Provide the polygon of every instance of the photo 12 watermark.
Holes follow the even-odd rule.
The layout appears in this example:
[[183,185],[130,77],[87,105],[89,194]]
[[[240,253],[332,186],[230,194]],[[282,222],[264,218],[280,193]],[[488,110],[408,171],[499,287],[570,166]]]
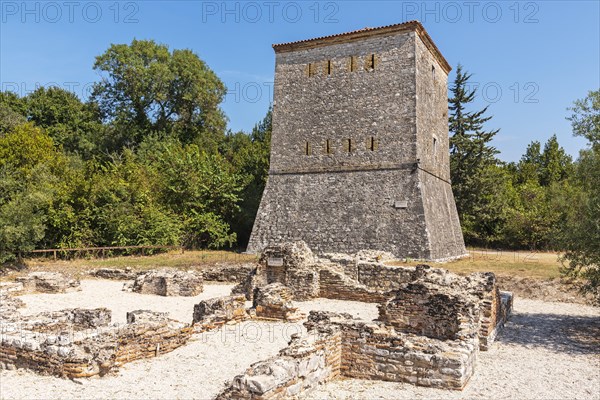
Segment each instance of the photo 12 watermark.
[[202,1],[201,8],[201,23],[217,22],[224,23],[274,23],[278,22],[295,23],[339,23],[340,2],[328,1],[265,1],[261,2],[255,1]]
[[516,81],[509,84],[503,84],[494,81],[486,82],[474,82],[469,81],[465,85],[467,92],[475,91],[478,97],[487,103],[491,104],[500,102],[501,100],[505,100],[516,103],[529,104],[538,104],[540,88],[538,83],[533,81],[520,82]]
[[5,23],[81,23],[98,23],[102,21],[108,21],[119,24],[134,24],[139,23],[140,5],[139,1],[56,1],[0,1],[0,22]]
[[92,94],[94,87],[97,82],[33,82],[35,83],[27,82],[0,82],[0,91],[14,93],[20,97],[24,97],[32,93],[41,88],[49,88],[53,87],[62,89],[70,92],[76,95],[82,99],[87,99]]
[[243,82],[238,81],[227,84],[227,93],[223,101],[224,104],[231,103],[248,103],[253,104],[258,103],[264,100],[271,102],[273,98],[273,92],[274,82],[256,81],[247,81]]
[[509,21],[515,23],[531,24],[539,23],[540,2],[527,1],[491,1],[487,2],[473,1],[403,1],[401,4],[401,14],[402,20],[418,20],[423,23],[439,23],[443,22],[450,23],[473,23],[477,22],[498,23],[502,21]]

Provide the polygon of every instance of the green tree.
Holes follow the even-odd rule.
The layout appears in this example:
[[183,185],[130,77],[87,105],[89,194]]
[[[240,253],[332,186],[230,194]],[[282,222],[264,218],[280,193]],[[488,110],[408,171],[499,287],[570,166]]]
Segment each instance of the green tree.
[[40,129],[28,123],[14,128],[9,132],[0,137],[0,263],[14,260],[17,253],[33,249],[44,238],[46,229],[47,211],[52,201],[54,193],[53,183],[57,181],[57,167],[61,160],[61,154],[57,153],[51,138]]
[[91,103],[83,103],[75,94],[57,87],[44,88],[40,87],[25,98],[27,106],[27,113],[28,119],[44,129],[57,145],[61,146],[66,152],[76,153],[89,159],[94,153],[104,134],[104,128],[101,122],[99,112]]
[[157,177],[156,192],[161,203],[180,218],[182,227],[182,244],[189,247],[200,248],[212,248],[229,247],[235,244],[236,236],[228,222],[239,210],[239,195],[241,188],[240,178],[225,158],[218,153],[211,154],[204,151],[196,144],[184,145],[176,139],[156,136],[147,139],[140,148],[139,155],[140,159]]
[[253,225],[267,180],[269,167],[270,147],[272,127],[272,110],[270,107],[262,122],[255,125],[250,135],[240,132],[228,135],[224,143],[222,151],[233,166],[235,171],[241,178],[242,186],[239,212],[234,215],[231,224],[233,229],[236,233],[239,247],[246,247],[249,240]]
[[26,118],[25,106],[24,101],[15,94],[11,92],[0,92],[0,136],[6,133],[16,127],[23,124],[27,121]]
[[97,245],[124,246],[129,245],[175,245],[180,243],[181,225],[177,215],[161,204],[157,190],[158,183],[157,178],[144,164],[138,162],[134,153],[129,150],[125,150],[121,157],[102,167],[93,176],[89,195],[91,223],[94,229],[94,240]]
[[556,135],[553,135],[547,142],[541,155],[541,169],[540,184],[544,186],[550,186],[551,184],[563,181],[569,178],[573,172],[573,160],[559,144]]
[[498,192],[498,188],[504,188],[509,182],[505,173],[498,173],[501,169],[495,156],[498,152],[490,143],[499,130],[486,131],[483,125],[493,117],[486,115],[488,106],[479,111],[468,111],[467,106],[475,100],[475,90],[469,90],[468,84],[471,74],[464,72],[459,63],[454,82],[450,89],[452,95],[449,99],[450,114],[449,119],[451,167],[451,177],[453,190],[466,241],[475,244],[491,244],[497,237],[501,222],[506,216],[506,211],[503,207],[507,204],[506,199],[500,199],[496,196],[502,196],[504,192]]
[[572,124],[574,135],[586,138],[590,143],[590,147],[580,152],[577,169],[577,175],[583,189],[583,194],[578,198],[572,199],[577,205],[564,231],[563,242],[565,249],[563,273],[568,276],[582,278],[586,282],[584,289],[595,293],[600,302],[600,90],[591,91],[585,99],[577,100],[574,107],[570,109],[573,113],[568,119]]
[[103,80],[94,86],[92,100],[98,104],[106,120],[114,122],[117,132],[125,146],[135,146],[151,133],[163,133],[177,137],[184,143],[196,143],[203,147],[215,149],[224,134],[226,119],[219,106],[226,92],[225,86],[211,69],[193,52],[187,49],[169,51],[168,47],[148,40],[133,40],[131,44],[114,44],[103,54],[96,58],[94,69],[103,73]]
[[513,171],[513,183],[517,196],[510,211],[510,215],[506,223],[503,241],[508,247],[534,249],[557,249],[560,245],[560,236],[571,207],[568,196],[577,197],[578,187],[571,182],[573,174],[573,163],[571,158],[559,144],[554,134],[546,143],[542,152],[540,142],[534,141],[528,145],[525,153]]
[[542,172],[542,164],[541,143],[538,141],[532,141],[527,147],[524,155],[516,166],[515,175],[516,183],[522,184],[531,181],[539,183]]

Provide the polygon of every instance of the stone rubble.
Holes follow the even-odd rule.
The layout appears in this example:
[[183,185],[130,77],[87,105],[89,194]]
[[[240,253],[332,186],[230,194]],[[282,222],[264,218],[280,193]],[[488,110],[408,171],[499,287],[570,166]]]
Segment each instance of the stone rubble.
[[132,280],[136,278],[139,273],[135,271],[131,268],[128,267],[123,269],[113,268],[100,268],[95,270],[90,273],[93,276],[104,279],[121,280]]
[[78,280],[71,279],[61,273],[55,272],[33,272],[25,276],[16,278],[16,282],[23,284],[23,292],[60,293],[66,293],[81,290],[80,283]]
[[153,270],[137,275],[133,283],[128,283],[124,285],[124,290],[142,294],[150,294],[164,296],[195,296],[203,292],[203,279],[200,273],[193,271],[184,271],[161,269],[163,270]]
[[297,308],[293,306],[292,299],[292,293],[289,288],[280,283],[274,283],[257,288],[253,297],[253,307],[257,318],[281,320],[288,322],[294,322],[302,319],[306,316],[299,312]]

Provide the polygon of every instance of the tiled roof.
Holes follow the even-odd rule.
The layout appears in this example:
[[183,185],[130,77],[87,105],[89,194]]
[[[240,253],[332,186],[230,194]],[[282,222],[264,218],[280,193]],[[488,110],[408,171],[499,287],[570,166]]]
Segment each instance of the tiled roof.
[[359,33],[382,30],[385,29],[403,27],[407,27],[414,24],[420,24],[420,22],[416,20],[413,20],[402,23],[389,25],[374,28],[370,27],[366,27],[361,29],[337,34],[325,36],[302,40],[284,43],[277,44],[273,44],[273,47],[276,48],[280,46],[286,46],[294,44],[309,42],[319,41],[325,39],[351,35]]
[[452,69],[420,22],[416,20],[412,20],[406,22],[373,28],[369,27],[353,31],[326,36],[303,40],[277,44],[273,45],[275,52],[288,52],[350,41],[356,39],[412,30],[416,32],[447,73]]

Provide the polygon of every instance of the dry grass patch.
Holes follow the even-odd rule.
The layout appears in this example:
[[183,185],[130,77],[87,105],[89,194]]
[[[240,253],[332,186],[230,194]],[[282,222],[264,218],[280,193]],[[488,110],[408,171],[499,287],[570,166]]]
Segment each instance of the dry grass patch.
[[[182,253],[178,250],[149,256],[124,256],[108,258],[98,258],[63,260],[54,260],[50,258],[32,258],[25,261],[27,267],[22,272],[5,276],[4,280],[12,279],[20,274],[25,274],[35,271],[44,271],[61,272],[74,277],[83,277],[88,271],[100,268],[130,268],[137,271],[141,271],[160,268],[169,268],[188,269],[194,266],[212,264],[220,262],[237,263],[253,262],[257,259],[256,255],[236,253],[229,251],[187,251]],[[4,278],[0,276],[0,281]]]
[[[503,251],[471,250],[468,257],[454,261],[441,263],[427,262],[425,263],[435,267],[444,268],[456,273],[465,275],[475,272],[493,272],[498,275],[516,276],[539,279],[552,279],[560,277],[560,267],[559,254],[552,252],[521,252]],[[413,262],[395,261],[388,264],[391,265],[416,265],[423,262]]]

